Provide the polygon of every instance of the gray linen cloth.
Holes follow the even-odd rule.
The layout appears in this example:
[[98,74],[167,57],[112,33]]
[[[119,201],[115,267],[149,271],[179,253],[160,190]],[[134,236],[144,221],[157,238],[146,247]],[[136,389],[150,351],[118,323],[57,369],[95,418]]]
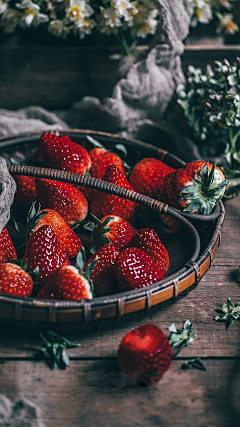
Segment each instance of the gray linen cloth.
[[41,412],[38,407],[26,398],[22,398],[15,402],[13,402],[3,394],[0,394],[0,426],[5,427],[46,427],[43,421],[42,417]]

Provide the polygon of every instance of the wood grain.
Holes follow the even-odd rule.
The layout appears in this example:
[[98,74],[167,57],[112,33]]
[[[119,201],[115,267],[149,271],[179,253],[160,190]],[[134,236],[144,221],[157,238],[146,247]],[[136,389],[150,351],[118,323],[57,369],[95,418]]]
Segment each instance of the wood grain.
[[[4,46],[0,45],[1,64],[0,69],[0,108],[12,109],[14,110],[31,105],[40,105],[45,108],[59,110],[68,108],[85,96],[95,96],[101,99],[111,96],[114,86],[119,78],[118,72],[119,60],[112,60],[110,57],[114,50],[105,48],[87,48],[75,46],[58,46],[36,45]],[[240,45],[231,46],[217,45],[213,43],[207,44],[196,44],[185,47],[185,51],[182,57],[183,68],[185,71],[190,64],[203,68],[208,64],[214,64],[215,59],[220,60],[227,59],[232,63],[239,55]]]
[[145,388],[137,387],[126,387],[115,360],[87,361],[71,361],[70,367],[65,371],[56,370],[52,371],[42,363],[8,361],[0,366],[0,382],[1,392],[14,400],[21,396],[27,397],[41,408],[42,418],[47,427],[74,427],[78,426],[87,427],[91,426],[106,427],[120,426],[125,427],[141,427],[145,426],[154,427],[171,427],[175,425],[179,427],[193,426],[224,427],[237,426],[240,418],[239,406],[240,388],[240,360],[204,360],[207,372],[196,370],[181,370],[182,360],[174,361],[159,383],[152,387]]

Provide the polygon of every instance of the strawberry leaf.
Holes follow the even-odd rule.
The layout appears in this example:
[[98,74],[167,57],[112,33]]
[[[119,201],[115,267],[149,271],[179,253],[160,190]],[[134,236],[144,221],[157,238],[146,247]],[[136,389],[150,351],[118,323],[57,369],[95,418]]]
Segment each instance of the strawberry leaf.
[[230,297],[229,297],[227,301],[227,303],[222,305],[221,310],[216,310],[220,313],[215,316],[214,320],[218,321],[222,321],[226,322],[226,329],[229,329],[234,323],[236,319],[237,321],[240,317],[240,302],[235,305],[232,301]]
[[182,364],[181,369],[186,369],[184,370],[193,369],[197,369],[207,371],[207,369],[202,360],[200,359],[202,358],[196,357],[198,358],[191,359],[187,361],[186,361]]
[[59,335],[53,331],[47,331],[46,334],[42,333],[41,332],[40,336],[45,346],[41,349],[37,356],[39,356],[48,362],[49,366],[53,369],[55,368],[64,369],[69,365],[69,357],[66,351],[67,349],[80,346],[80,344],[71,342],[66,338]]
[[176,358],[177,356],[183,348],[188,346],[189,345],[193,344],[194,339],[197,335],[196,332],[196,328],[192,330],[192,323],[191,323],[188,318],[184,323],[182,328],[178,329],[176,328],[175,324],[170,325],[169,330],[170,330],[170,334],[168,338],[173,350],[177,350],[176,351],[172,358]]

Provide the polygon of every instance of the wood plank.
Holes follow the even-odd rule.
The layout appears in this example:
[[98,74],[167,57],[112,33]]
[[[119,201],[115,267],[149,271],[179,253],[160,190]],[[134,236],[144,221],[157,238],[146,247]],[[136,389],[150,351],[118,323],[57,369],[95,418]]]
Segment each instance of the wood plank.
[[115,361],[71,361],[70,367],[65,371],[56,370],[52,371],[42,363],[22,362],[7,362],[0,365],[0,390],[13,400],[17,400],[22,395],[41,407],[42,419],[48,427],[87,427],[91,426],[106,427],[118,426],[123,427],[154,427],[158,426],[171,427],[175,425],[182,427],[190,426],[195,427],[230,427],[239,425],[240,415],[239,409],[240,387],[240,359],[236,360],[205,360],[207,372],[196,370],[184,371],[180,369],[182,361],[174,361],[159,383],[150,388],[130,387],[126,388]]

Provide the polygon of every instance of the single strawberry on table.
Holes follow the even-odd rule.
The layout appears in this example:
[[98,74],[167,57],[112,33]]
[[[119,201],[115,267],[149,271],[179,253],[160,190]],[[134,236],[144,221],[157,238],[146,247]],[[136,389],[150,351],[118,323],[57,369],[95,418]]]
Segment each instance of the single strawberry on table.
[[40,150],[37,155],[43,160],[44,165],[51,168],[69,171],[80,174],[84,174],[90,169],[91,163],[91,159],[86,149],[80,145],[72,141],[67,135],[59,136],[49,133],[43,133],[40,138]]
[[28,260],[27,271],[32,272],[38,267],[39,271],[39,276],[35,279],[37,283],[38,282],[43,283],[46,279],[49,276],[58,268],[63,265],[69,265],[70,262],[66,254],[62,251],[61,246],[58,239],[51,226],[47,225],[44,225],[38,229],[30,236],[26,246],[25,252],[22,260]]
[[149,197],[155,197],[156,193],[163,190],[163,181],[164,177],[176,170],[164,163],[158,159],[154,158],[142,158],[133,168],[129,177],[130,182],[133,186],[134,190]]
[[[187,163],[184,167],[171,173],[164,178],[164,185],[163,196],[167,198],[168,204],[172,207],[182,210],[182,211],[206,215],[210,214],[215,206],[221,199],[224,193],[227,183],[227,181],[222,171],[214,164],[204,161],[195,161]],[[161,200],[161,194],[159,194],[157,198]]]
[[88,213],[88,204],[87,200],[83,194],[76,188],[72,185],[64,182],[57,181],[41,178],[37,178],[36,183],[38,194],[38,202],[41,204],[42,208],[52,209],[57,211],[64,218],[67,223],[71,225],[84,220]]
[[162,269],[153,259],[153,258],[141,249],[133,247],[129,247],[131,248],[126,248],[121,252],[114,265],[114,267],[118,282],[120,292],[130,291],[136,289],[148,286],[161,280],[164,278],[164,273]]
[[153,258],[153,259],[162,269],[165,275],[168,270],[169,266],[169,254],[165,246],[164,246],[155,230],[148,228],[143,228],[138,230],[131,240],[128,242],[127,247],[136,247],[141,249]]
[[137,231],[137,229],[125,219],[120,217],[121,216],[107,215],[100,220],[93,215],[96,223],[90,222],[84,225],[84,227],[92,232],[92,249],[98,250],[102,246],[109,243],[113,243],[117,248],[122,249],[128,243]]
[[17,258],[16,250],[13,244],[12,240],[6,227],[7,226],[4,226],[0,235],[0,263],[3,262],[13,261],[13,260],[17,259]]
[[37,295],[37,298],[45,299],[68,300],[79,301],[83,299],[91,300],[93,298],[92,289],[90,278],[90,274],[92,270],[96,264],[95,260],[89,264],[87,269],[83,273],[83,265],[86,264],[82,262],[82,259],[85,255],[84,249],[79,252],[79,257],[81,258],[81,262],[78,265],[78,256],[76,260],[76,266],[70,265],[65,265],[61,266],[50,275],[43,286]]
[[[99,191],[96,191],[90,204],[90,212],[100,219],[107,215],[114,215],[119,216],[125,219],[131,223],[135,222],[138,206],[138,204],[132,201],[114,195]],[[128,181],[125,174],[115,165],[110,165],[106,170],[101,180],[103,180],[121,187],[134,191],[133,187],[131,185]]]
[[0,292],[3,293],[15,296],[30,297],[32,292],[33,287],[33,283],[32,279],[29,274],[25,271],[19,266],[13,263],[9,262],[5,262],[0,264]]
[[116,275],[114,269],[114,265],[121,251],[115,245],[110,243],[103,246],[94,254],[91,256],[85,265],[84,270],[85,271],[92,261],[96,259],[97,263],[93,269],[90,275],[90,279],[92,280],[94,289],[96,296],[104,296],[117,293],[119,292]]
[[118,364],[122,372],[125,376],[126,385],[135,385],[148,386],[160,381],[165,372],[168,370],[171,364],[172,356],[172,351],[170,343],[166,335],[154,323],[150,323],[141,326],[127,333],[122,339],[119,347],[117,356]]

